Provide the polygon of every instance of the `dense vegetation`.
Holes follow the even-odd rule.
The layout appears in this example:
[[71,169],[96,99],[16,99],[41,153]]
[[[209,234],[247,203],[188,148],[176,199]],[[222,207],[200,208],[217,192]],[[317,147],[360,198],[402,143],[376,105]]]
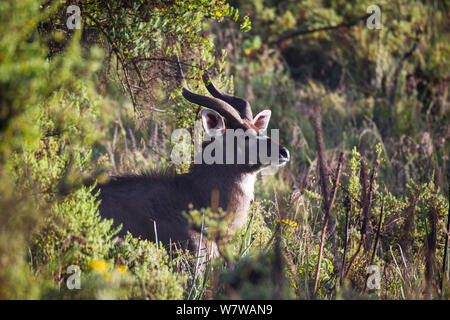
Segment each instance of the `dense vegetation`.
[[[68,1],[2,0],[0,8],[0,299],[53,299],[183,299],[228,298],[338,299],[361,298],[398,299],[449,299],[450,293],[448,242],[450,119],[448,92],[450,62],[448,7],[444,1],[381,1],[381,29],[370,29],[366,24],[371,1],[255,0],[243,1],[195,0],[152,1],[80,0]],[[96,197],[90,192],[97,181],[104,181],[108,176],[172,168],[170,134],[176,128],[191,129],[200,109],[182,99],[176,76],[178,57],[192,88],[205,94],[200,77],[206,69],[220,87],[250,100],[255,112],[267,108],[272,110],[271,127],[281,129],[281,142],[290,149],[293,160],[275,175],[262,177],[257,187],[248,224],[229,241],[219,242],[221,255],[199,269],[196,253],[178,252],[129,235],[119,240],[111,221],[100,219]],[[209,209],[190,212],[194,225],[203,216],[209,216],[209,232],[219,236],[225,225]],[[80,7],[80,29],[69,29],[66,23],[73,13],[66,11],[71,4]],[[81,269],[81,289],[68,289],[71,264]],[[368,285],[368,267],[379,266],[380,289]],[[176,166],[177,173],[189,171],[189,166]]]

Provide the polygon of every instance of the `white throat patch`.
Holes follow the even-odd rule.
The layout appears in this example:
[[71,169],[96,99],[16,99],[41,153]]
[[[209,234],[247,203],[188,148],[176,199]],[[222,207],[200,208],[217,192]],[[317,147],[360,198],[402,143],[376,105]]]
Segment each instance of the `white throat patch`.
[[254,187],[256,179],[256,174],[247,174],[242,177],[240,182],[238,183],[239,187],[244,194],[253,201],[254,195]]

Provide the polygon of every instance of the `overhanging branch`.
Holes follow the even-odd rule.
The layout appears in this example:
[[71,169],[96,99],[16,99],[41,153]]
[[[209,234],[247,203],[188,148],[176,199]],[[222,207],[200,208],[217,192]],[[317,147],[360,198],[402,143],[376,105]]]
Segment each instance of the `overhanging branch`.
[[326,26],[327,27],[322,27],[315,29],[308,29],[300,28],[295,30],[291,30],[287,32],[276,40],[269,42],[270,45],[278,45],[284,41],[302,35],[314,33],[316,32],[332,30],[342,28],[349,28],[358,24],[362,21],[365,21],[371,14],[366,14],[365,16],[359,17],[347,22],[343,22],[336,25]]

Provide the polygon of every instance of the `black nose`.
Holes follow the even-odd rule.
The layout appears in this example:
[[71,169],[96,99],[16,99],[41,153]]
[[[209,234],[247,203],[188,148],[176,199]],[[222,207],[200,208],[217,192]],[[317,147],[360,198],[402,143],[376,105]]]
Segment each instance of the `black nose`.
[[280,160],[285,161],[289,161],[290,157],[289,152],[286,148],[282,147],[280,147],[279,154]]

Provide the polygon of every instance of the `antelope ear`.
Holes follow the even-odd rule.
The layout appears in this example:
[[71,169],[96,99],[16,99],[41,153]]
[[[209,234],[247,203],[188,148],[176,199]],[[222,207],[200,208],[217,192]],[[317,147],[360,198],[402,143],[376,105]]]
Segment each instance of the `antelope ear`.
[[266,131],[271,115],[271,111],[269,110],[263,110],[254,117],[253,123],[257,128],[260,132],[262,132]]
[[216,111],[209,109],[203,109],[201,113],[202,121],[202,122],[204,129],[209,136],[222,136],[225,130],[225,126],[223,118]]

